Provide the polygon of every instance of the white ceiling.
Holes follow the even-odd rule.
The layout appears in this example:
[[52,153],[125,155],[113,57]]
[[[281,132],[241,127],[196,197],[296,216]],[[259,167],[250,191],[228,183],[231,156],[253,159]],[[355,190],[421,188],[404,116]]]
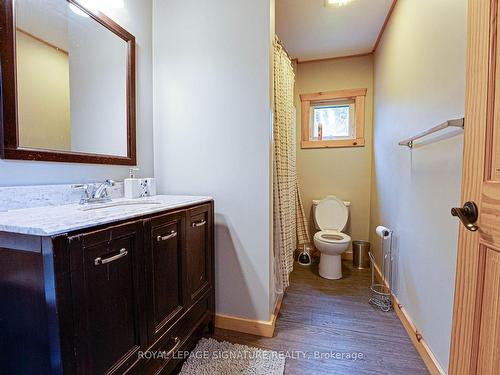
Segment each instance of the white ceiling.
[[377,38],[392,4],[393,0],[353,0],[345,6],[337,7],[325,7],[325,0],[276,0],[276,33],[282,41],[292,58],[297,58],[301,61],[325,58],[353,55],[371,52],[376,42]]

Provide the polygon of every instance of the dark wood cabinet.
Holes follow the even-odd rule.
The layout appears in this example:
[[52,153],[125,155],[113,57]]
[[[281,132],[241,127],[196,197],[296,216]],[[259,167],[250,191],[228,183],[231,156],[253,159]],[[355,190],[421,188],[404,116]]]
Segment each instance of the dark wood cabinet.
[[[0,233],[0,332],[6,333],[0,348],[9,355],[0,355],[0,373],[39,374],[168,374],[179,365],[180,359],[172,357],[175,352],[192,348],[206,328],[212,329],[214,317],[214,288],[213,201],[205,203],[52,237],[41,237]],[[25,346],[24,341],[31,336],[37,341]],[[22,358],[30,358],[29,364]]]

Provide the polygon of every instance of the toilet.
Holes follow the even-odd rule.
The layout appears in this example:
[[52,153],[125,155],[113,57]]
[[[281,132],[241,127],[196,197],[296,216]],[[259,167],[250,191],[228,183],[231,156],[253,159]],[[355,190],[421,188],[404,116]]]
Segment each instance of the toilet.
[[338,279],[342,278],[342,269],[341,256],[350,246],[351,240],[350,236],[342,232],[345,228],[349,217],[349,210],[350,202],[345,202],[334,196],[329,196],[320,201],[313,201],[313,211],[316,228],[320,230],[314,236],[314,244],[321,254],[319,266],[319,273],[321,277],[328,279]]

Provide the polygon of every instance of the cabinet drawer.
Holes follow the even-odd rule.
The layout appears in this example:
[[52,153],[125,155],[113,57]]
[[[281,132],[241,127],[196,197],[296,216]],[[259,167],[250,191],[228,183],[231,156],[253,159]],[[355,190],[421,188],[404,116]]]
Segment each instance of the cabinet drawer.
[[209,320],[209,298],[207,297],[201,300],[191,307],[187,312],[171,329],[162,340],[162,344],[158,345],[158,352],[162,352],[161,357],[162,358],[151,360],[150,367],[153,374],[168,374],[181,362],[188,357],[188,352],[198,340],[201,336],[202,329]]

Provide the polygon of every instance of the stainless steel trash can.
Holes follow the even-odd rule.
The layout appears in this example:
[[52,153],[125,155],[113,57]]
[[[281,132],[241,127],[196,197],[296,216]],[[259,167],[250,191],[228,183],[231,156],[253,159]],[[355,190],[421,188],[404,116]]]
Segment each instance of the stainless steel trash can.
[[370,243],[366,241],[353,241],[352,245],[353,249],[353,267],[359,269],[363,269],[370,268],[370,260],[369,255],[370,247]]

